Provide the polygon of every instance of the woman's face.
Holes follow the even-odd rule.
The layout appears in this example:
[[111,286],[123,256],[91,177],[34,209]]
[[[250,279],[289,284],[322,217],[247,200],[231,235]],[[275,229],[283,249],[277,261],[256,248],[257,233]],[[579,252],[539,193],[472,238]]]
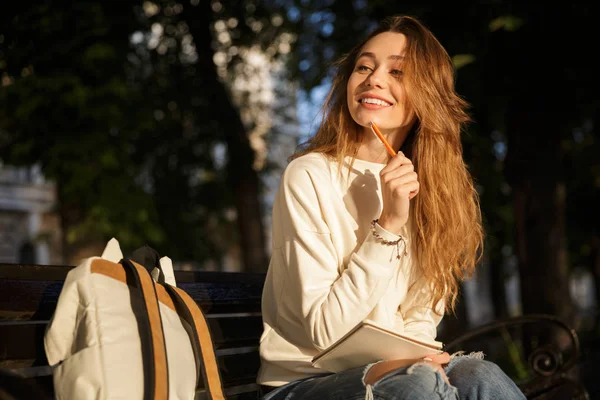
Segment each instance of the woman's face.
[[364,127],[369,127],[369,122],[373,120],[381,129],[391,133],[410,126],[414,120],[414,114],[407,106],[406,95],[402,83],[402,68],[406,45],[406,37],[402,33],[384,32],[370,39],[362,48],[357,59],[352,73],[347,84],[347,101],[350,114],[355,122]]

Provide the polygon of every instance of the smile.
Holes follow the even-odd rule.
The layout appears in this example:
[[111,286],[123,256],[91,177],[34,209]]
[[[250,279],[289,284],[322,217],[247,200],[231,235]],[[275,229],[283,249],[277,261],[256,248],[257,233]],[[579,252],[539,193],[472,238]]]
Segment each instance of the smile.
[[382,106],[391,106],[392,104],[383,100],[376,98],[368,97],[366,97],[359,100],[359,103],[364,104],[370,104]]

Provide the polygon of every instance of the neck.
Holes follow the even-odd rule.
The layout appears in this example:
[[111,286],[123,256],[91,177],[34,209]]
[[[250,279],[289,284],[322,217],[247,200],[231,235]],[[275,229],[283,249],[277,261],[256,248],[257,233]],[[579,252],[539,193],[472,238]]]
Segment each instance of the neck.
[[[391,157],[383,144],[371,130],[370,127],[362,127],[362,141],[357,152],[356,158],[367,161],[379,163],[387,163]],[[411,130],[411,126],[406,126],[397,129],[389,130],[381,129],[382,134],[384,135],[392,147],[397,151],[400,149],[406,140]]]

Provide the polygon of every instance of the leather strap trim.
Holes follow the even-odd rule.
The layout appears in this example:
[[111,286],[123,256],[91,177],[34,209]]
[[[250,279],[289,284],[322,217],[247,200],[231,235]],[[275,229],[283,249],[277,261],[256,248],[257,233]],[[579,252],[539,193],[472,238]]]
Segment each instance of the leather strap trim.
[[[98,259],[91,262],[91,273],[95,273],[103,275],[119,281],[132,287],[134,282],[127,282],[126,272],[124,268],[121,264],[117,264],[107,260]],[[158,301],[162,303],[175,312],[176,312],[175,306],[172,299],[167,293],[165,289],[162,285],[155,285]]]
[[138,264],[129,260],[125,259],[120,262],[121,264],[132,271],[139,287],[142,291],[144,302],[146,318],[138,314],[140,326],[140,337],[143,337],[142,329],[150,333],[151,342],[145,347],[142,340],[142,349],[148,351],[149,361],[144,363],[144,400],[167,400],[169,391],[168,372],[168,366],[166,354],[166,348],[162,323],[154,282],[146,269]]
[[196,303],[186,292],[179,288],[166,284],[165,288],[178,306],[180,316],[185,319],[192,328],[193,338],[193,348],[196,356],[197,372],[198,373],[196,389],[198,390],[200,385],[200,374],[203,378],[207,394],[209,400],[224,400],[221,377],[220,376],[209,328],[203,313]]

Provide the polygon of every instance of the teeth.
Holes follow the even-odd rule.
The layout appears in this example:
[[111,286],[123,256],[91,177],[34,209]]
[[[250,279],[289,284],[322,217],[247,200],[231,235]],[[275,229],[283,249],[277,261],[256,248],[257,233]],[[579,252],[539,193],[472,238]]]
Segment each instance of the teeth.
[[363,98],[362,100],[361,98],[361,103],[366,103],[379,105],[384,106],[390,106],[391,104],[379,99],[371,98]]

